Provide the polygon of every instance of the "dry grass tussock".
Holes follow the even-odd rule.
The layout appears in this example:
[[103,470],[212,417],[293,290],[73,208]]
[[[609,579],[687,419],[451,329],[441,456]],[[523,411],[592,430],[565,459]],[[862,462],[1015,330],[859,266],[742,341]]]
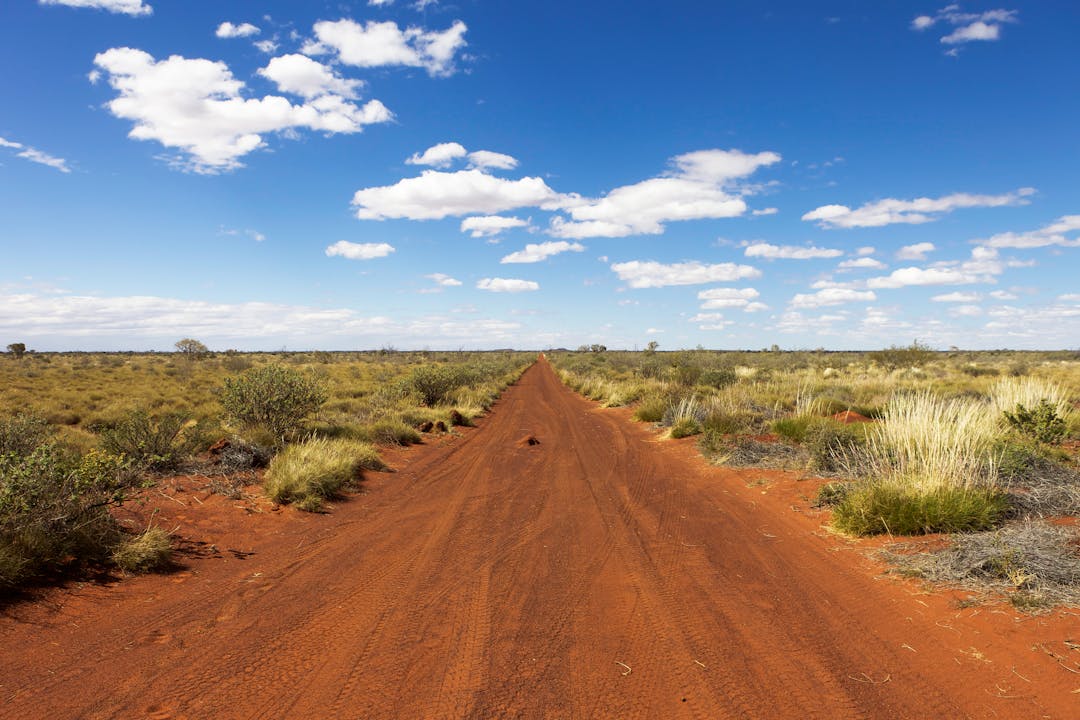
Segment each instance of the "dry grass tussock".
[[312,511],[321,510],[324,501],[337,495],[343,488],[358,481],[362,470],[380,470],[385,467],[379,458],[376,448],[369,443],[343,438],[328,439],[316,437],[300,443],[289,445],[272,460],[264,478],[264,489],[272,501],[283,504],[294,503],[302,509]]
[[1061,604],[1080,605],[1080,535],[1072,528],[1060,527],[1037,521],[1022,521],[993,531],[954,535],[947,548],[931,553],[908,553],[903,545],[895,546],[884,552],[884,557],[904,574],[976,590],[992,589],[1008,593],[1008,598],[1018,607],[1032,609]]

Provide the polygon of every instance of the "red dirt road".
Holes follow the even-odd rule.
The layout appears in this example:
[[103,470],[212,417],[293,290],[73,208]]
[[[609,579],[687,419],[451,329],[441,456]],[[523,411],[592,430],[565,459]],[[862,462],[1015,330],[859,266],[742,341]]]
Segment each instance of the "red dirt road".
[[[508,391],[480,428],[458,439],[401,453],[397,472],[368,478],[367,492],[336,505],[331,515],[233,513],[248,523],[242,552],[186,560],[186,572],[55,592],[46,602],[10,607],[0,621],[0,718],[29,718],[1027,718],[1080,716],[1080,675],[1070,673],[1067,639],[1080,640],[1075,614],[1032,619],[995,607],[958,609],[944,596],[921,595],[913,585],[875,577],[872,565],[805,514],[747,484],[747,475],[707,466],[683,444],[656,441],[648,428],[627,423],[625,413],[600,409],[561,386],[544,360]],[[198,532],[197,505],[175,507],[181,535]]]

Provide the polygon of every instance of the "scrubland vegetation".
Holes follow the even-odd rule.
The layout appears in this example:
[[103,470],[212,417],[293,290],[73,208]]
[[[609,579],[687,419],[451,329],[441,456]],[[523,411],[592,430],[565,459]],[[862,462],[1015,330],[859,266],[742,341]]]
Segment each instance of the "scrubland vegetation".
[[[911,535],[939,532],[963,533],[949,552],[967,557],[989,543],[1011,562],[1009,573],[1022,578],[1023,602],[1059,601],[1066,595],[1039,569],[1047,563],[1048,538],[1073,537],[1072,530],[1047,530],[1043,518],[1080,515],[1080,471],[1077,452],[1080,436],[1080,352],[935,352],[918,344],[869,353],[788,352],[585,352],[548,354],[567,386],[608,406],[634,405],[634,418],[662,426],[673,439],[697,434],[702,453],[718,464],[803,470],[832,479],[822,489],[817,503],[832,508],[832,527],[850,535]],[[1001,576],[977,564],[951,576],[957,583]],[[945,560],[939,557],[911,571],[941,580]],[[1062,541],[1054,552],[1076,565],[1076,546]]]
[[[0,538],[0,590],[18,587],[40,577],[93,562],[134,573],[169,565],[169,535],[153,525],[135,536],[122,530],[110,511],[155,483],[160,474],[193,469],[219,475],[265,465],[264,490],[273,501],[316,511],[343,489],[356,483],[364,470],[382,469],[378,447],[421,442],[420,428],[447,431],[482,414],[536,357],[531,353],[404,353],[392,351],[365,353],[213,353],[191,338],[178,342],[176,353],[8,353],[0,358]],[[222,448],[212,466],[204,454],[213,443]]]

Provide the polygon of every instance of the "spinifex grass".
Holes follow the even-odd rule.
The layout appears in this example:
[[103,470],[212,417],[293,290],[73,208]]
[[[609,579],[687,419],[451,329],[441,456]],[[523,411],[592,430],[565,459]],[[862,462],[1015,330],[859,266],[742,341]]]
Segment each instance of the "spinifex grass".
[[320,509],[323,501],[336,495],[347,485],[357,480],[361,471],[365,469],[376,470],[383,467],[375,447],[368,443],[347,439],[313,438],[307,441],[288,446],[272,460],[264,479],[264,488],[269,498],[278,503],[295,503],[302,509],[314,511]]

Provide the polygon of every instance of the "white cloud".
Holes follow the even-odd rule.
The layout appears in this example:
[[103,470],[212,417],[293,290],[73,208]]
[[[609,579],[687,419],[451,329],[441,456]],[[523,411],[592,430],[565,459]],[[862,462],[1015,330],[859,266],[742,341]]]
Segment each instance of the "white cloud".
[[577,198],[575,202],[567,202],[565,209],[573,220],[553,219],[549,233],[562,238],[617,237],[639,234],[661,234],[664,230],[664,223],[673,221],[735,217],[744,214],[747,209],[745,201],[735,193],[734,183],[761,168],[779,162],[781,156],[772,152],[749,154],[736,150],[702,150],[674,157],[671,161],[672,169],[665,175],[615,189],[599,199]]
[[982,315],[984,311],[979,305],[963,304],[949,309],[949,314],[954,317],[969,317]]
[[404,340],[419,348],[441,339],[453,340],[455,347],[465,340],[483,347],[529,341],[520,335],[521,324],[499,320],[479,318],[465,322],[440,316],[394,318],[366,315],[349,308],[323,308],[262,302],[218,303],[149,296],[105,297],[39,293],[0,294],[0,334],[11,337],[34,338],[51,345],[50,349],[126,349],[169,347],[177,337],[192,336],[221,347],[240,346],[280,349],[283,344],[325,348],[336,343],[355,348],[357,339],[367,339],[373,348],[393,340]]
[[491,176],[478,169],[449,173],[430,170],[425,171],[418,177],[403,179],[394,185],[362,189],[356,192],[353,199],[357,217],[361,219],[381,220],[389,218],[432,219],[472,214],[492,214],[524,207],[556,207],[562,198],[539,177],[527,177],[516,180],[508,180]]
[[698,313],[688,319],[688,322],[709,322],[713,323],[723,321],[724,317],[721,313]]
[[935,302],[964,303],[973,303],[981,300],[981,296],[977,293],[953,292],[934,296],[930,299]]
[[919,243],[902,247],[896,254],[895,257],[902,260],[922,260],[926,259],[926,254],[935,251],[937,247],[932,243],[926,242]]
[[254,42],[254,46],[261,52],[268,54],[272,54],[277,51],[279,45],[275,40],[267,39]]
[[867,287],[877,289],[912,286],[990,283],[995,282],[995,277],[1003,273],[1006,265],[999,257],[996,248],[975,247],[972,251],[970,259],[962,262],[951,261],[938,263],[926,268],[912,267],[901,268],[894,271],[888,276],[872,278],[867,281]]
[[756,242],[746,247],[744,254],[748,257],[759,257],[769,259],[794,259],[798,260],[839,257],[845,254],[840,250],[814,247],[794,246],[779,246],[761,242]]
[[249,37],[260,33],[260,29],[255,25],[248,23],[234,24],[227,21],[221,23],[216,30],[215,34],[219,38],[223,38],[227,39],[232,38]]
[[669,286],[699,284],[714,282],[726,282],[759,277],[762,273],[754,267],[729,263],[706,265],[696,261],[683,263],[665,264],[653,261],[630,261],[611,265],[611,269],[632,288],[655,288]]
[[875,248],[871,246],[864,246],[856,249],[856,256],[862,257],[872,255],[876,252]]
[[752,212],[752,216],[765,216],[774,215],[779,212],[778,208],[772,207],[754,210]]
[[476,285],[477,289],[485,290],[493,292],[501,292],[514,293],[540,290],[537,282],[519,279],[493,278],[484,278],[478,281]]
[[[741,308],[746,309],[752,304],[756,306],[762,303],[751,303],[761,294],[754,288],[714,288],[698,292],[697,298],[703,301],[700,307],[704,310],[711,310],[727,308]],[[759,309],[755,306],[754,310]]]
[[71,172],[66,160],[29,146],[0,137],[0,147],[9,148],[13,150],[17,150],[16,156],[38,164],[53,168],[61,172],[66,174]]
[[62,5],[77,8],[103,9],[116,14],[126,14],[132,16],[150,15],[152,11],[151,6],[144,4],[142,0],[38,0],[41,5]]
[[244,235],[257,242],[262,242],[266,240],[265,234],[250,228],[242,230],[221,227],[218,233],[219,235],[228,236],[237,236]]
[[527,244],[523,250],[512,253],[504,257],[499,262],[503,264],[518,263],[533,263],[540,262],[549,257],[568,251],[581,252],[585,250],[585,246],[575,242],[557,241],[548,241],[537,244]]
[[941,215],[962,208],[1011,206],[1029,204],[1027,198],[1036,191],[1031,188],[1022,188],[1017,191],[1000,195],[980,195],[965,193],[957,193],[937,198],[918,198],[911,200],[887,199],[871,202],[853,210],[845,205],[828,205],[819,207],[803,215],[803,221],[817,221],[821,227],[832,228],[877,227],[898,223],[917,224],[934,221]]
[[494,215],[488,216],[477,216],[465,218],[460,225],[461,232],[470,232],[473,238],[494,237],[509,229],[529,226],[529,221],[514,217],[509,217]]
[[518,160],[510,155],[484,150],[481,150],[468,153],[468,158],[471,166],[476,168],[487,169],[499,169],[508,170],[516,168],[518,164]]
[[997,300],[1014,300],[1018,299],[1018,296],[1011,292],[1003,290],[996,290],[989,293],[991,297]]
[[798,308],[811,308],[827,306],[833,306],[851,302],[868,302],[876,300],[876,295],[871,291],[861,291],[843,288],[827,288],[811,294],[797,294],[791,299],[790,306]]
[[884,263],[872,257],[864,256],[855,259],[847,260],[840,262],[838,267],[842,269],[882,269],[886,267]]
[[[978,13],[963,13],[958,4],[951,4],[934,15],[921,15],[914,18],[911,26],[913,30],[924,31],[940,23],[950,25],[954,28],[952,32],[940,38],[940,44],[955,45],[975,41],[995,41],[1000,38],[1001,24],[1018,22],[1018,10],[997,9]],[[955,50],[946,54],[956,55]]]
[[395,252],[395,248],[386,243],[353,243],[346,241],[339,241],[326,248],[325,253],[328,257],[338,256],[352,260],[365,260],[383,257]]
[[381,7],[388,6],[393,4],[394,0],[368,0],[368,5],[375,7]]
[[1080,215],[1061,216],[1057,221],[1037,230],[1021,233],[1006,232],[995,235],[985,240],[974,240],[977,244],[995,248],[1033,248],[1050,246],[1054,245],[1066,247],[1080,247],[1080,233],[1071,240],[1066,237],[1067,233],[1080,231]]
[[442,287],[454,287],[461,286],[462,282],[448,275],[441,273],[433,273],[425,276],[425,277],[434,281],[438,285]]
[[357,90],[366,84],[360,80],[342,78],[326,66],[306,56],[298,54],[289,54],[270,59],[267,67],[257,70],[258,74],[271,80],[277,85],[280,91],[300,96],[309,99],[325,95],[336,95],[351,99],[357,97]]
[[405,160],[406,164],[419,165],[424,165],[442,168],[448,167],[456,158],[465,157],[467,153],[465,148],[457,142],[446,142],[437,144],[428,148],[422,153],[415,153],[409,158]]
[[109,82],[119,95],[106,105],[113,115],[135,122],[129,137],[140,140],[154,140],[169,148],[176,148],[187,154],[184,162],[187,168],[199,172],[213,173],[241,166],[240,158],[264,145],[261,134],[305,128],[328,133],[356,133],[365,125],[390,121],[393,116],[381,102],[373,100],[360,107],[336,95],[323,95],[297,106],[282,96],[268,96],[256,99],[241,97],[244,83],[235,79],[226,63],[172,56],[159,62],[146,52],[131,48],[114,48],[95,56],[95,65],[109,74]]
[[1057,300],[1065,302],[1080,302],[1080,294],[1076,293],[1071,293],[1058,296]]
[[315,24],[313,29],[317,40],[308,42],[300,51],[312,55],[334,53],[343,64],[361,67],[400,66],[425,68],[431,76],[447,76],[455,71],[454,58],[458,51],[467,45],[464,36],[468,26],[457,20],[446,31],[428,31],[415,27],[401,28],[393,21],[380,22],[370,21],[362,25],[348,18],[337,21],[322,21]]

